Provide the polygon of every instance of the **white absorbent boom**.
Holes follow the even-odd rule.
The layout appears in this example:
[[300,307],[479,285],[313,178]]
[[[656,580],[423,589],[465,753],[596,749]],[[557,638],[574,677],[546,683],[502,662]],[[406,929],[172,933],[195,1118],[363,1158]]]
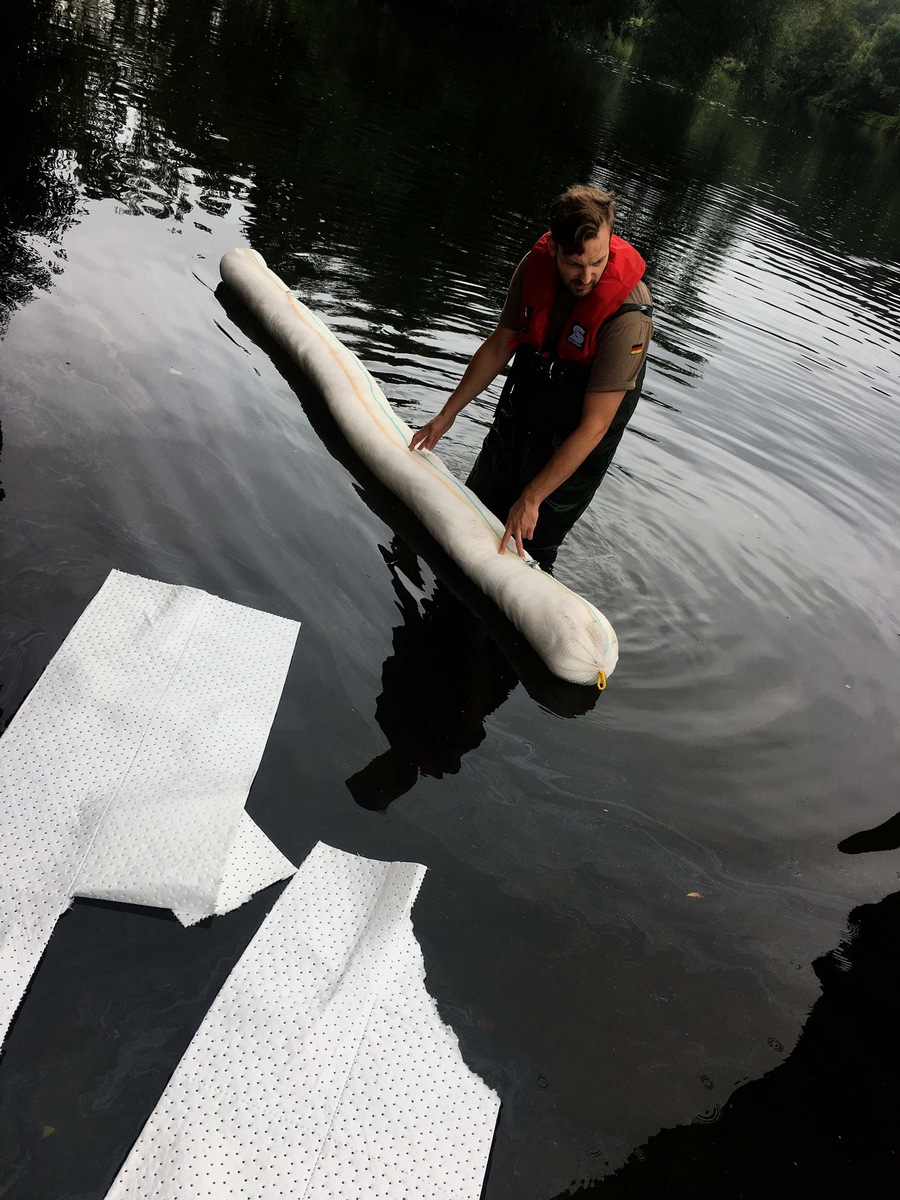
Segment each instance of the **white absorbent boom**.
[[554,674],[568,682],[604,686],[618,659],[618,642],[611,624],[594,606],[508,547],[502,556],[497,551],[504,527],[470,490],[457,480],[435,452],[408,450],[413,431],[395,413],[376,381],[359,361],[306,306],[301,303],[255,251],[241,247],[225,253],[220,266],[222,278],[320,390],[344,436],[373,474],[408,506],[447,553],[516,626]]

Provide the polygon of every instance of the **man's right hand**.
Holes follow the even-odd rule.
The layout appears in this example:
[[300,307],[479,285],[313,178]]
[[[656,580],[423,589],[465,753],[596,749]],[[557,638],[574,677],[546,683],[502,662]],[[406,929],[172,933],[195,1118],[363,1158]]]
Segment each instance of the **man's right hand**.
[[409,445],[409,450],[433,450],[441,438],[451,427],[456,418],[446,416],[443,412],[438,414],[414,434]]

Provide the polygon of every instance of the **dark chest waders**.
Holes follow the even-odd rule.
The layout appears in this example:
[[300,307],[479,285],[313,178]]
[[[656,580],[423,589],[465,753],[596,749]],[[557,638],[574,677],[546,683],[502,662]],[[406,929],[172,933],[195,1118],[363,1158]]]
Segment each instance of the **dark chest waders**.
[[[519,346],[499,401],[494,420],[466,483],[503,523],[512,505],[581,421],[585,389],[590,377],[590,364],[563,362],[527,346]],[[525,546],[543,567],[551,567],[560,544],[590,503],[609,466],[640,397],[647,363],[643,365],[633,388],[626,393],[604,437],[573,474],[542,503],[535,538]],[[652,315],[652,305],[623,305],[610,320],[626,312],[639,311]]]

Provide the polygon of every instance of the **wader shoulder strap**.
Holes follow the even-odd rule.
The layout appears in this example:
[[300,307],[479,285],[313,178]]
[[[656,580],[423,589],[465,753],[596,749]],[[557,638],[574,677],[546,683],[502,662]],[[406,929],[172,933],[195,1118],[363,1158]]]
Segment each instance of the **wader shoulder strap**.
[[608,320],[608,323],[614,320],[619,316],[628,313],[635,312],[639,312],[648,316],[652,317],[654,313],[654,304],[635,304],[624,304],[617,309]]

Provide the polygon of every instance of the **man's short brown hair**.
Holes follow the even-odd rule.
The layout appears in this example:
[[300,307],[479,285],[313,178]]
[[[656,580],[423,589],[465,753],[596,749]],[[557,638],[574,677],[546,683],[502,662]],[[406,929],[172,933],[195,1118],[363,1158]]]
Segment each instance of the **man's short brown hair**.
[[599,188],[582,185],[576,185],[566,190],[553,201],[550,208],[550,227],[552,238],[565,254],[581,254],[586,241],[598,236],[601,228],[608,227],[612,233],[616,208],[615,199],[612,194]]

